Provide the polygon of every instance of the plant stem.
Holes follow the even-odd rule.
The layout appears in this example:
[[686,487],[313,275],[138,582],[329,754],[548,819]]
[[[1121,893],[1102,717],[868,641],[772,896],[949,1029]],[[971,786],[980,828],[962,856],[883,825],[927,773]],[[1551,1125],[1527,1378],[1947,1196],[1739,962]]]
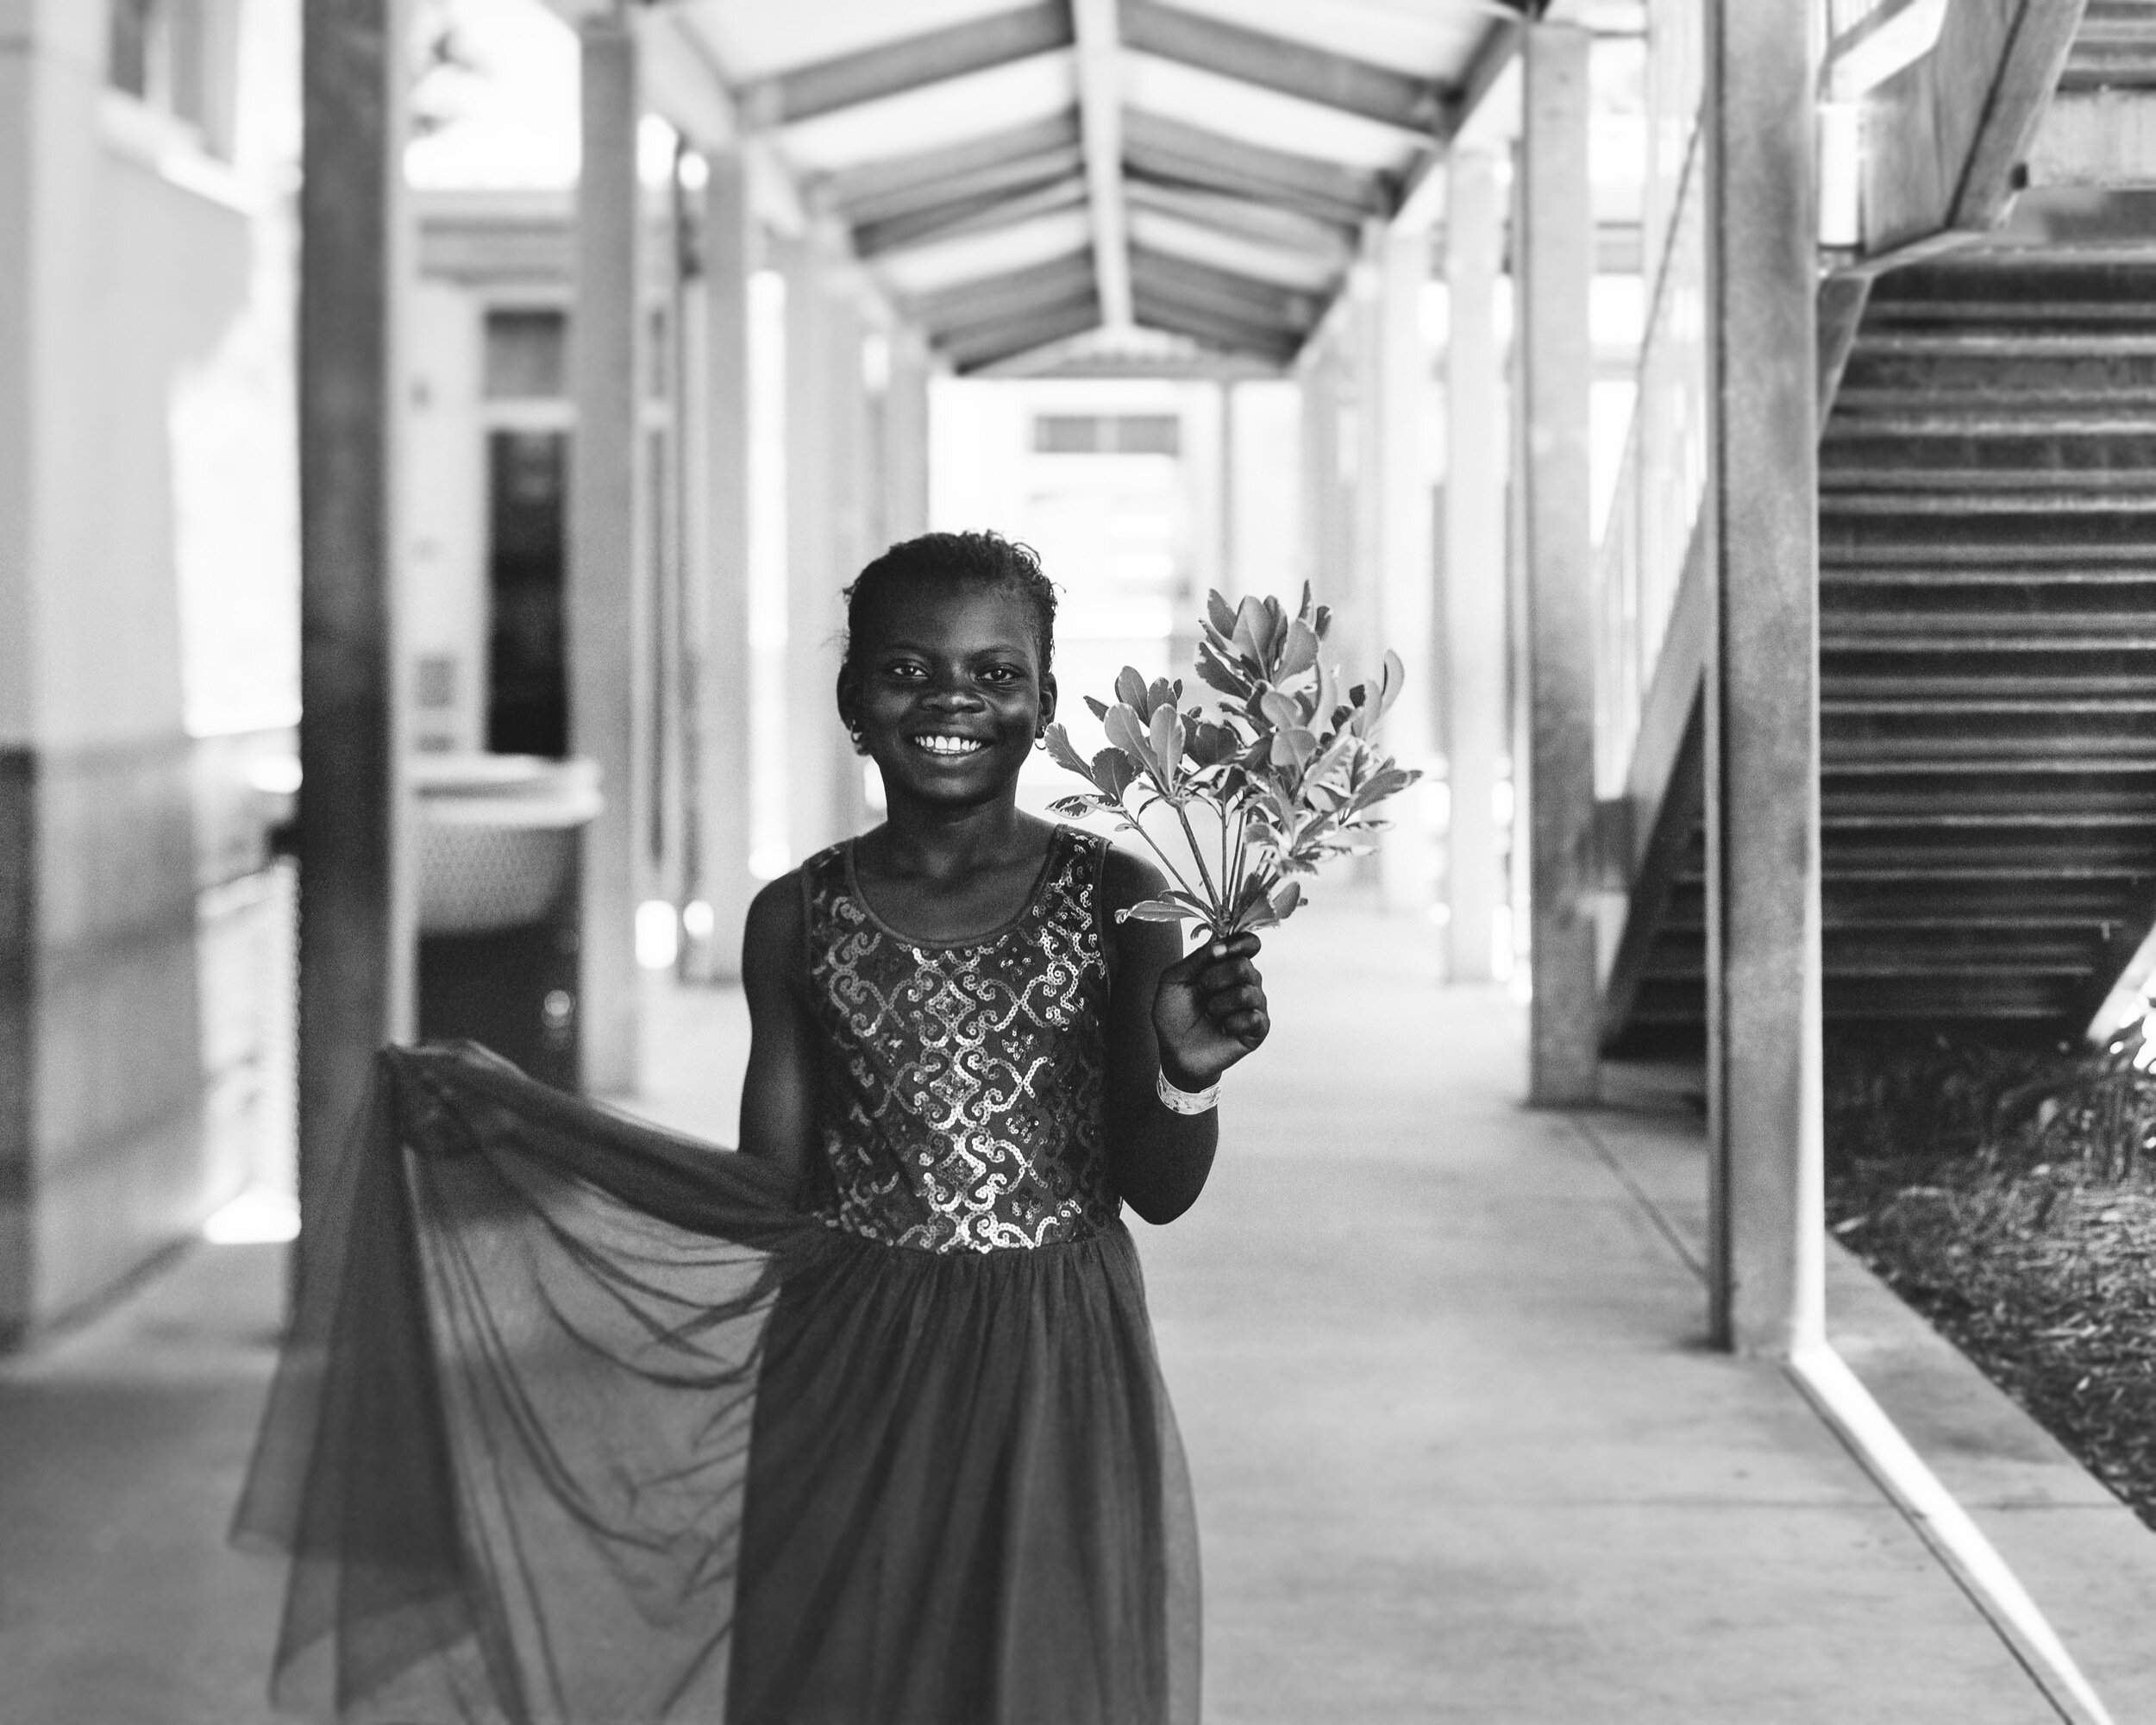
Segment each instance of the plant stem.
[[1206,866],[1202,852],[1188,818],[1183,804],[1178,800],[1171,803],[1184,832],[1193,860],[1204,883],[1209,901],[1214,906],[1216,924],[1221,909],[1218,895]]
[[[1158,858],[1172,880],[1187,893],[1190,890],[1190,883],[1174,862],[1125,805],[1124,808],[1125,823],[1131,830],[1135,831]],[[1217,911],[1208,918],[1208,934],[1218,930],[1219,918]]]

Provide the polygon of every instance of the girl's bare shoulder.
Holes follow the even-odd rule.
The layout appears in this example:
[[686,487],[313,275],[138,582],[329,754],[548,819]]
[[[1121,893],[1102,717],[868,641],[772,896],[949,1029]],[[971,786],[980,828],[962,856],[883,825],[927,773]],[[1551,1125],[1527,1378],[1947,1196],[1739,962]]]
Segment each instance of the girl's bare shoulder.
[[1160,869],[1148,859],[1112,843],[1107,847],[1102,867],[1102,891],[1107,909],[1112,913],[1161,894],[1169,884]]

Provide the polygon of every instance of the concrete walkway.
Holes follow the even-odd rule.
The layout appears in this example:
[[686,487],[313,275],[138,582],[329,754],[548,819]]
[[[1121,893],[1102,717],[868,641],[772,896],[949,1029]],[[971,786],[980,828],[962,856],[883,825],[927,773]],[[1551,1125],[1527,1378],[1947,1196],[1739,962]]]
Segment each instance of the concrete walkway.
[[[1230,1082],[1222,1160],[1201,1206],[1169,1230],[1139,1229],[1167,1371],[1184,1426],[1200,1502],[1207,1584],[1207,1718],[1215,1725],[1448,1721],[1554,1725],[2045,1722],[2057,1717],[1979,1614],[1778,1371],[1702,1348],[1702,1294],[1679,1224],[1697,1132],[1645,1115],[1539,1116],[1517,1107],[1521,1013],[1499,993],[1432,988],[1430,942],[1413,925],[1313,912],[1274,938],[1265,961],[1280,1028],[1272,1044]],[[26,1725],[247,1725],[269,1717],[260,1695],[279,1589],[273,1571],[221,1546],[268,1365],[280,1267],[273,1249],[202,1248],[83,1331],[0,1369],[0,1715]],[[736,996],[656,990],[644,1109],[686,1128],[730,1138],[743,1030]]]

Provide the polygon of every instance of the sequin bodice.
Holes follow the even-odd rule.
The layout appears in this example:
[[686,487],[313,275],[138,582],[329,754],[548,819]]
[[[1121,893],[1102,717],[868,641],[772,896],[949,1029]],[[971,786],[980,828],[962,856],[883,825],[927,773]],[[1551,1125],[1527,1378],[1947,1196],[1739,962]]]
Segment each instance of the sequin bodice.
[[1114,1223],[1120,1208],[1108,1178],[1101,1120],[1108,982],[1100,911],[1103,839],[1060,826],[1026,908],[999,931],[976,940],[950,944],[910,939],[879,921],[859,892],[849,842],[819,853],[803,867],[810,999],[836,1058],[818,1110],[818,1134],[836,1193],[826,1215],[837,1227],[891,1245],[942,1252],[1026,1248],[1089,1237]]

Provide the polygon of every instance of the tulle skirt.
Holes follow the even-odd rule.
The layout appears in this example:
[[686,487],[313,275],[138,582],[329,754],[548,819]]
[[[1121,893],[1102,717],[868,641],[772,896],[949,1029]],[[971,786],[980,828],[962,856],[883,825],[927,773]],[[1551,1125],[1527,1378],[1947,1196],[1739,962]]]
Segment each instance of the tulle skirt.
[[1195,1725],[1198,1709],[1197,1541],[1182,1455],[1156,1365],[1138,1261],[1126,1231],[1037,1250],[942,1255],[893,1248],[837,1232],[791,1206],[762,1163],[662,1132],[542,1087],[467,1044],[386,1051],[340,1189],[312,1214],[295,1317],[235,1526],[236,1538],[290,1553],[291,1573],[273,1689],[279,1706],[352,1722],[455,1725]]

